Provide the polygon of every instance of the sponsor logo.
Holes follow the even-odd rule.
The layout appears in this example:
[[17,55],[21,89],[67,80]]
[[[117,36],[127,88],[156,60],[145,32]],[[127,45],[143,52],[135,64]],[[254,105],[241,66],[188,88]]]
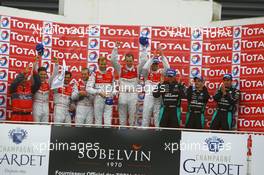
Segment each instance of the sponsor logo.
[[214,136],[213,137],[207,138],[205,141],[208,147],[209,152],[212,152],[217,153],[223,149],[224,147],[224,140],[218,137]]
[[239,108],[239,114],[246,115],[263,115],[264,113],[264,107],[260,106],[250,106],[240,105]]
[[51,49],[49,48],[44,48],[44,52],[42,58],[45,59],[50,59],[51,57]]
[[5,28],[9,28],[10,26],[10,18],[8,17],[2,17],[1,20],[1,27]]
[[100,26],[96,25],[93,25],[89,26],[89,33],[88,31],[89,36],[100,36]]
[[233,37],[232,28],[230,27],[209,27],[207,28],[203,28],[203,33],[207,39],[208,38],[212,39],[215,38],[231,38]]
[[213,64],[224,64],[222,63],[228,64],[232,62],[230,57],[228,56],[230,55],[222,56],[216,56],[212,57],[209,55],[203,55],[204,61],[207,65],[208,63]]
[[85,47],[86,49],[87,45],[88,44],[85,44],[83,40],[78,39],[74,40],[69,39],[69,40],[58,38],[60,37],[54,37],[52,38],[53,44],[54,45],[55,45],[63,47]]
[[235,64],[240,64],[240,53],[233,53],[232,59],[232,63]]
[[9,40],[10,32],[7,30],[2,30],[1,32],[1,36],[0,36],[2,41],[8,41]]
[[241,27],[234,27],[234,38],[240,38],[241,36],[242,31],[241,33]]
[[238,121],[240,122],[238,122],[240,127],[244,127],[249,128],[252,130],[254,128],[261,128],[261,130],[264,126],[264,120],[258,119],[252,119],[248,120],[248,119],[239,118]]
[[25,129],[18,128],[10,130],[8,135],[10,139],[11,139],[13,143],[18,144],[22,143],[23,140],[27,138],[28,133]]
[[201,42],[198,41],[192,42],[191,50],[192,49],[191,51],[194,52],[201,52],[202,48],[202,46]]
[[36,43],[40,43],[43,41],[39,38],[41,37],[36,36],[22,35],[16,32],[12,31],[10,34],[12,40],[23,42],[34,43],[34,44]]
[[1,82],[0,83],[0,93],[6,92],[7,85],[5,84],[7,83]]
[[252,80],[240,79],[240,82],[241,88],[263,88],[264,86],[264,81],[262,80]]
[[199,54],[192,54],[191,57],[191,61],[192,65],[201,65],[201,55]]
[[[130,42],[122,42],[121,46],[120,47],[120,48],[125,49],[138,49],[138,45],[136,44],[139,44],[132,41],[133,42],[128,41]],[[107,49],[112,48],[114,48],[116,44],[115,43],[114,41],[110,41],[106,39],[101,39],[101,47],[104,48],[109,48]]]
[[264,42],[261,40],[249,41],[251,40],[244,40],[240,41],[242,42],[242,47],[245,49],[249,49],[253,48],[262,49],[264,48]]
[[45,34],[52,34],[52,32],[53,26],[51,22],[44,22],[43,27],[43,31],[41,31]]
[[240,74],[240,66],[234,65],[236,66],[232,66],[232,76],[235,77],[239,76]]
[[45,46],[50,46],[52,44],[52,40],[50,36],[49,35],[45,35],[44,37],[43,35],[43,42]]
[[234,40],[233,46],[233,50],[236,51],[240,50],[241,46],[241,44],[240,40]]
[[194,29],[192,33],[192,38],[193,40],[197,40],[202,39],[202,31],[199,29]]
[[229,50],[232,51],[232,48],[231,43],[206,43],[204,42],[203,44],[205,48],[206,51],[225,51]]
[[4,56],[0,56],[0,67],[4,67],[8,66],[8,57]]
[[66,51],[62,51],[64,50],[60,51],[55,49],[52,49],[53,56],[60,59],[64,59],[69,60],[67,59],[76,60],[87,60],[87,53],[85,54],[81,52],[82,53],[73,53],[69,51],[68,52]]
[[146,37],[150,37],[150,34],[151,30],[150,32],[151,29],[146,27],[144,28],[142,28],[140,34],[140,36]]
[[118,28],[112,28],[105,26],[101,26],[101,29],[102,35],[115,36],[115,37],[119,36],[130,37],[134,36],[134,37],[139,35],[137,30],[136,29],[132,29],[126,26],[127,27],[121,28],[122,27]]
[[241,101],[251,101],[249,102],[254,101],[263,101],[264,99],[264,93],[260,94],[262,93],[252,93],[248,92],[250,93],[244,92],[242,90],[241,95]]
[[124,162],[124,161],[135,162],[144,162],[146,163],[151,162],[151,151],[146,150],[142,145],[136,143],[131,145],[129,149],[116,149],[110,148],[112,149],[105,149],[98,146],[100,145],[96,146],[100,148],[99,149],[95,149],[79,150],[79,153],[78,158],[80,158],[80,159],[85,157],[91,160],[112,160],[110,161],[116,160]]
[[99,39],[97,38],[89,38],[89,44],[88,49],[99,49]]
[[233,79],[232,84],[233,87],[237,89],[240,89],[240,83],[239,79]]
[[231,71],[227,69],[216,69],[206,68],[202,68],[204,75],[205,76],[212,76],[210,77],[219,76],[224,76],[222,75],[227,74]]
[[241,69],[241,73],[244,75],[256,75],[254,74],[263,75],[264,73],[264,68],[262,67],[254,67],[242,66],[240,67]]
[[253,62],[264,61],[264,57],[263,54],[259,53],[261,54],[252,54],[242,53],[240,54],[241,58],[241,61],[246,62]]
[[5,118],[5,109],[0,109],[0,120]]
[[190,49],[188,48],[186,43],[163,43],[159,41],[152,41],[152,42],[154,49],[156,49],[160,47],[161,48],[165,50],[180,50],[189,51]]
[[87,61],[96,62],[98,57],[98,52],[96,51],[93,51],[89,52],[88,58],[90,59]]
[[243,35],[247,36],[258,35],[262,35],[260,36],[264,35],[264,28],[258,27],[243,27],[242,30]]
[[0,54],[8,54],[9,52],[9,45],[6,43],[0,43]]
[[201,68],[199,67],[192,67],[191,65],[190,72],[191,77],[194,77],[198,75],[201,75]]
[[1,69],[0,72],[0,80],[7,80],[7,74],[8,76],[7,71],[8,70],[3,69]]
[[0,106],[5,106],[6,99],[5,96],[1,95],[0,98]]

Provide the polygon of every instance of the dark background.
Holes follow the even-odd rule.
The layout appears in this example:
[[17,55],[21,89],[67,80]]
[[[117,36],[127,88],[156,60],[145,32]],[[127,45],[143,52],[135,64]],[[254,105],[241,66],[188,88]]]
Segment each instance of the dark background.
[[55,174],[56,170],[67,172],[67,171],[80,172],[84,172],[127,173],[145,175],[179,175],[180,159],[180,150],[175,151],[173,155],[170,151],[164,151],[165,145],[164,143],[180,143],[181,135],[181,131],[167,130],[160,130],[128,129],[93,128],[79,127],[74,128],[68,127],[59,127],[53,126],[51,134],[51,143],[93,143],[100,142],[100,149],[110,149],[131,150],[132,145],[136,144],[141,146],[140,150],[151,151],[151,161],[137,162],[139,161],[120,161],[114,160],[114,162],[122,162],[123,166],[120,168],[110,168],[106,166],[109,160],[90,159],[86,158],[78,159],[78,151],[50,151],[49,164],[49,174]]

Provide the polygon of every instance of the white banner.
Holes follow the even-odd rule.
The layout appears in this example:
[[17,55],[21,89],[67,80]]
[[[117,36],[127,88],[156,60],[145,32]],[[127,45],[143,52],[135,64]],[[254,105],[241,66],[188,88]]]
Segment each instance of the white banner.
[[28,125],[6,124],[1,124],[0,127],[0,174],[2,175],[6,174],[19,175],[48,175],[49,157],[49,146],[51,130],[51,126],[37,125]]
[[264,136],[258,135],[253,135],[252,138],[252,151],[251,149],[252,155],[252,161],[249,160],[249,163],[252,163],[249,165],[250,169],[249,174],[247,175],[261,175],[263,174],[264,166],[263,168],[264,157],[264,153],[263,149],[264,143]]
[[247,165],[247,135],[229,134],[209,133],[187,132],[182,132],[181,149],[180,175],[193,175],[191,174],[200,175],[246,175]]

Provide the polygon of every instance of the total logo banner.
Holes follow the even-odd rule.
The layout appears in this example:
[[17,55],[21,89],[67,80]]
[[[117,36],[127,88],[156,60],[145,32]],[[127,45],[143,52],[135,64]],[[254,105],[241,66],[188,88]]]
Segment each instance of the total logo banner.
[[[264,24],[258,24],[242,26],[237,26],[193,28],[182,26],[173,27],[167,26],[137,26],[105,25],[91,24],[87,25],[77,24],[67,24],[57,23],[50,21],[43,21],[12,17],[2,15],[0,23],[0,82],[9,82],[13,80],[17,74],[23,70],[25,66],[32,64],[36,56],[35,45],[41,41],[45,46],[44,53],[41,60],[42,66],[48,67],[48,72],[52,73],[52,68],[54,64],[53,57],[59,58],[60,62],[64,59],[76,78],[79,79],[81,69],[86,66],[93,71],[98,69],[97,61],[100,56],[106,56],[109,61],[111,57],[111,52],[118,40],[120,42],[119,55],[120,64],[124,64],[124,55],[128,53],[134,54],[136,65],[143,48],[139,43],[139,37],[146,37],[149,41],[149,45],[147,48],[148,55],[154,54],[158,48],[162,48],[172,68],[176,69],[177,73],[188,83],[190,79],[198,75],[202,75],[205,79],[210,91],[214,91],[221,86],[223,74],[230,73],[234,76],[233,84],[242,91],[248,89],[252,89],[251,94],[258,94],[253,92],[264,87],[263,77],[264,71],[263,41]],[[244,95],[245,101],[249,98],[248,95]],[[239,117],[244,118],[241,112]],[[111,67],[110,60],[107,64]],[[253,101],[257,103],[261,102],[257,100]],[[4,90],[4,94],[8,91]]]
[[[90,28],[93,30],[91,31],[90,32],[90,36],[96,36],[94,37],[101,35],[99,36],[108,37],[121,37],[125,38],[134,37],[139,37],[140,35],[140,28],[137,26],[119,26],[105,25],[101,25],[101,26]],[[150,31],[148,31],[145,33],[146,37],[150,37],[149,36]],[[98,35],[98,29],[100,29],[100,33]]]
[[[262,132],[264,131],[263,127],[264,129],[264,117],[261,117],[257,115],[253,116],[255,115],[252,115],[248,116],[244,116],[238,119],[238,126],[240,130],[246,131],[250,131],[252,127],[257,132]],[[264,111],[263,107],[262,109],[261,107],[262,112]],[[257,110],[259,110],[258,108]]]
[[257,36],[257,37],[259,36],[263,36],[264,32],[264,24],[249,24],[251,25],[246,25],[241,27],[241,33],[243,38],[251,38]]
[[240,31],[237,32],[237,28],[236,30],[235,27],[228,26],[226,27],[203,27],[205,28],[199,30],[202,30],[203,34],[203,38],[206,40],[217,40],[232,39],[234,35],[235,36],[236,36],[240,34]]
[[226,134],[214,133],[202,133],[182,132],[181,147],[180,175],[193,175],[191,174],[200,175],[217,175],[215,174],[228,175],[232,174],[235,175],[247,175],[247,158],[246,160],[247,152],[247,136],[245,135]]
[[260,64],[260,65],[264,63],[264,57],[263,50],[243,50],[242,52],[241,50],[240,56],[241,64],[245,65],[246,64]]
[[[141,33],[144,37],[144,33],[148,38],[147,34],[151,32],[152,36],[152,38],[156,39],[157,38],[175,39],[190,39],[191,37],[192,32],[190,27],[182,27],[184,26],[176,27],[167,26],[161,27],[155,27],[149,28],[142,26],[143,30],[141,30]],[[197,38],[198,38],[201,36],[201,32],[197,31],[199,32],[193,32],[193,36]]]
[[[47,146],[49,146],[51,130],[50,126],[25,125],[9,124],[1,124],[1,131],[0,136],[1,140],[0,147],[0,174],[15,174],[13,175],[26,174],[31,175],[35,174],[46,175],[48,174],[49,158],[49,150]],[[42,132],[39,132],[40,128]]]

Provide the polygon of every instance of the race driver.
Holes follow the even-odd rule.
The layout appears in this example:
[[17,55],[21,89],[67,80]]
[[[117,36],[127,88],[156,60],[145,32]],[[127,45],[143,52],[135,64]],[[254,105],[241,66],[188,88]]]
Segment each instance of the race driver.
[[137,86],[139,81],[139,77],[142,71],[143,66],[146,61],[146,52],[142,53],[139,59],[139,63],[137,67],[134,64],[135,58],[133,54],[129,53],[124,55],[125,59],[125,65],[121,66],[118,62],[118,48],[120,44],[121,43],[117,42],[115,47],[112,52],[111,59],[112,64],[116,72],[118,73],[119,77],[119,100],[118,104],[119,118],[119,124],[123,126],[127,124],[127,118],[129,126],[133,126],[136,125],[136,106],[138,99]]
[[228,130],[232,129],[232,122],[234,113],[236,109],[236,105],[239,101],[240,91],[232,86],[232,80],[233,78],[231,74],[225,74],[223,77],[223,83],[220,88],[217,91],[213,98],[217,102],[217,106],[212,118],[210,128],[216,130],[222,129],[224,130]]
[[204,114],[206,106],[207,103],[210,97],[210,96],[207,89],[204,85],[204,80],[202,76],[198,75],[194,77],[194,84],[188,87],[186,96],[188,101],[188,110],[186,114],[186,118],[185,127],[188,128],[196,129],[200,129],[204,128],[204,124],[205,120]]
[[112,123],[113,98],[114,94],[114,76],[112,71],[111,70],[107,70],[107,59],[104,57],[99,57],[98,62],[98,69],[95,73],[90,76],[87,86],[87,92],[90,94],[95,95],[94,104],[94,108],[95,124],[98,125],[111,125]]
[[[153,57],[147,61],[143,67],[142,73],[144,77],[145,81],[145,94],[143,108],[143,113],[142,126],[145,127],[149,127],[150,121],[151,116],[153,115],[154,119],[154,126],[157,127],[159,126],[159,121],[158,121],[161,103],[161,97],[159,98],[154,98],[153,95],[153,90],[157,88],[157,85],[163,81],[165,72],[170,68],[170,66],[168,62],[161,49],[159,49],[157,54]],[[161,57],[163,68],[160,68],[160,63],[159,58]]]
[[88,68],[83,68],[81,72],[81,80],[79,80],[78,85],[78,90],[77,105],[76,110],[75,123],[80,124],[92,124],[93,122],[93,118],[94,114],[93,105],[94,96],[89,94],[88,93],[86,89],[89,77],[89,72]]
[[[10,86],[11,102],[12,113],[11,114],[11,120],[14,121],[28,121],[32,122],[33,120],[32,112],[33,104],[33,97],[34,95],[38,90],[40,86],[40,78],[37,73],[38,72],[32,71],[31,72],[30,67],[26,67],[24,71],[22,73],[18,74],[14,81],[12,82]],[[35,65],[34,63],[33,70],[35,69]]]
[[157,89],[154,90],[153,93],[154,98],[162,98],[162,106],[160,112],[160,119],[159,126],[162,127],[168,127],[173,128],[180,127],[181,113],[181,99],[185,97],[185,89],[184,85],[183,85],[176,80],[176,71],[173,69],[167,69],[166,73],[166,77],[164,82],[159,84],[158,85]]
[[[54,122],[57,123],[71,123],[71,116],[69,110],[70,110],[70,106],[72,101],[77,99],[78,95],[77,91],[74,85],[70,84],[70,83],[72,76],[71,72],[67,71],[65,71],[64,82],[63,86],[56,89],[54,89]],[[53,73],[53,77],[57,76],[58,74],[58,69],[54,69]]]
[[[35,68],[37,71],[39,75],[41,82],[41,84],[39,90],[35,93],[34,97],[33,110],[33,117],[35,122],[49,122],[49,104],[50,86],[53,79],[53,76],[51,76],[48,80],[48,76],[46,67],[39,67],[39,61],[41,57],[42,53],[43,54],[44,47],[41,43],[36,46],[36,50],[38,51],[38,55],[35,60],[36,67]],[[56,58],[54,58],[55,66],[54,65],[55,72],[58,72],[58,59]]]

